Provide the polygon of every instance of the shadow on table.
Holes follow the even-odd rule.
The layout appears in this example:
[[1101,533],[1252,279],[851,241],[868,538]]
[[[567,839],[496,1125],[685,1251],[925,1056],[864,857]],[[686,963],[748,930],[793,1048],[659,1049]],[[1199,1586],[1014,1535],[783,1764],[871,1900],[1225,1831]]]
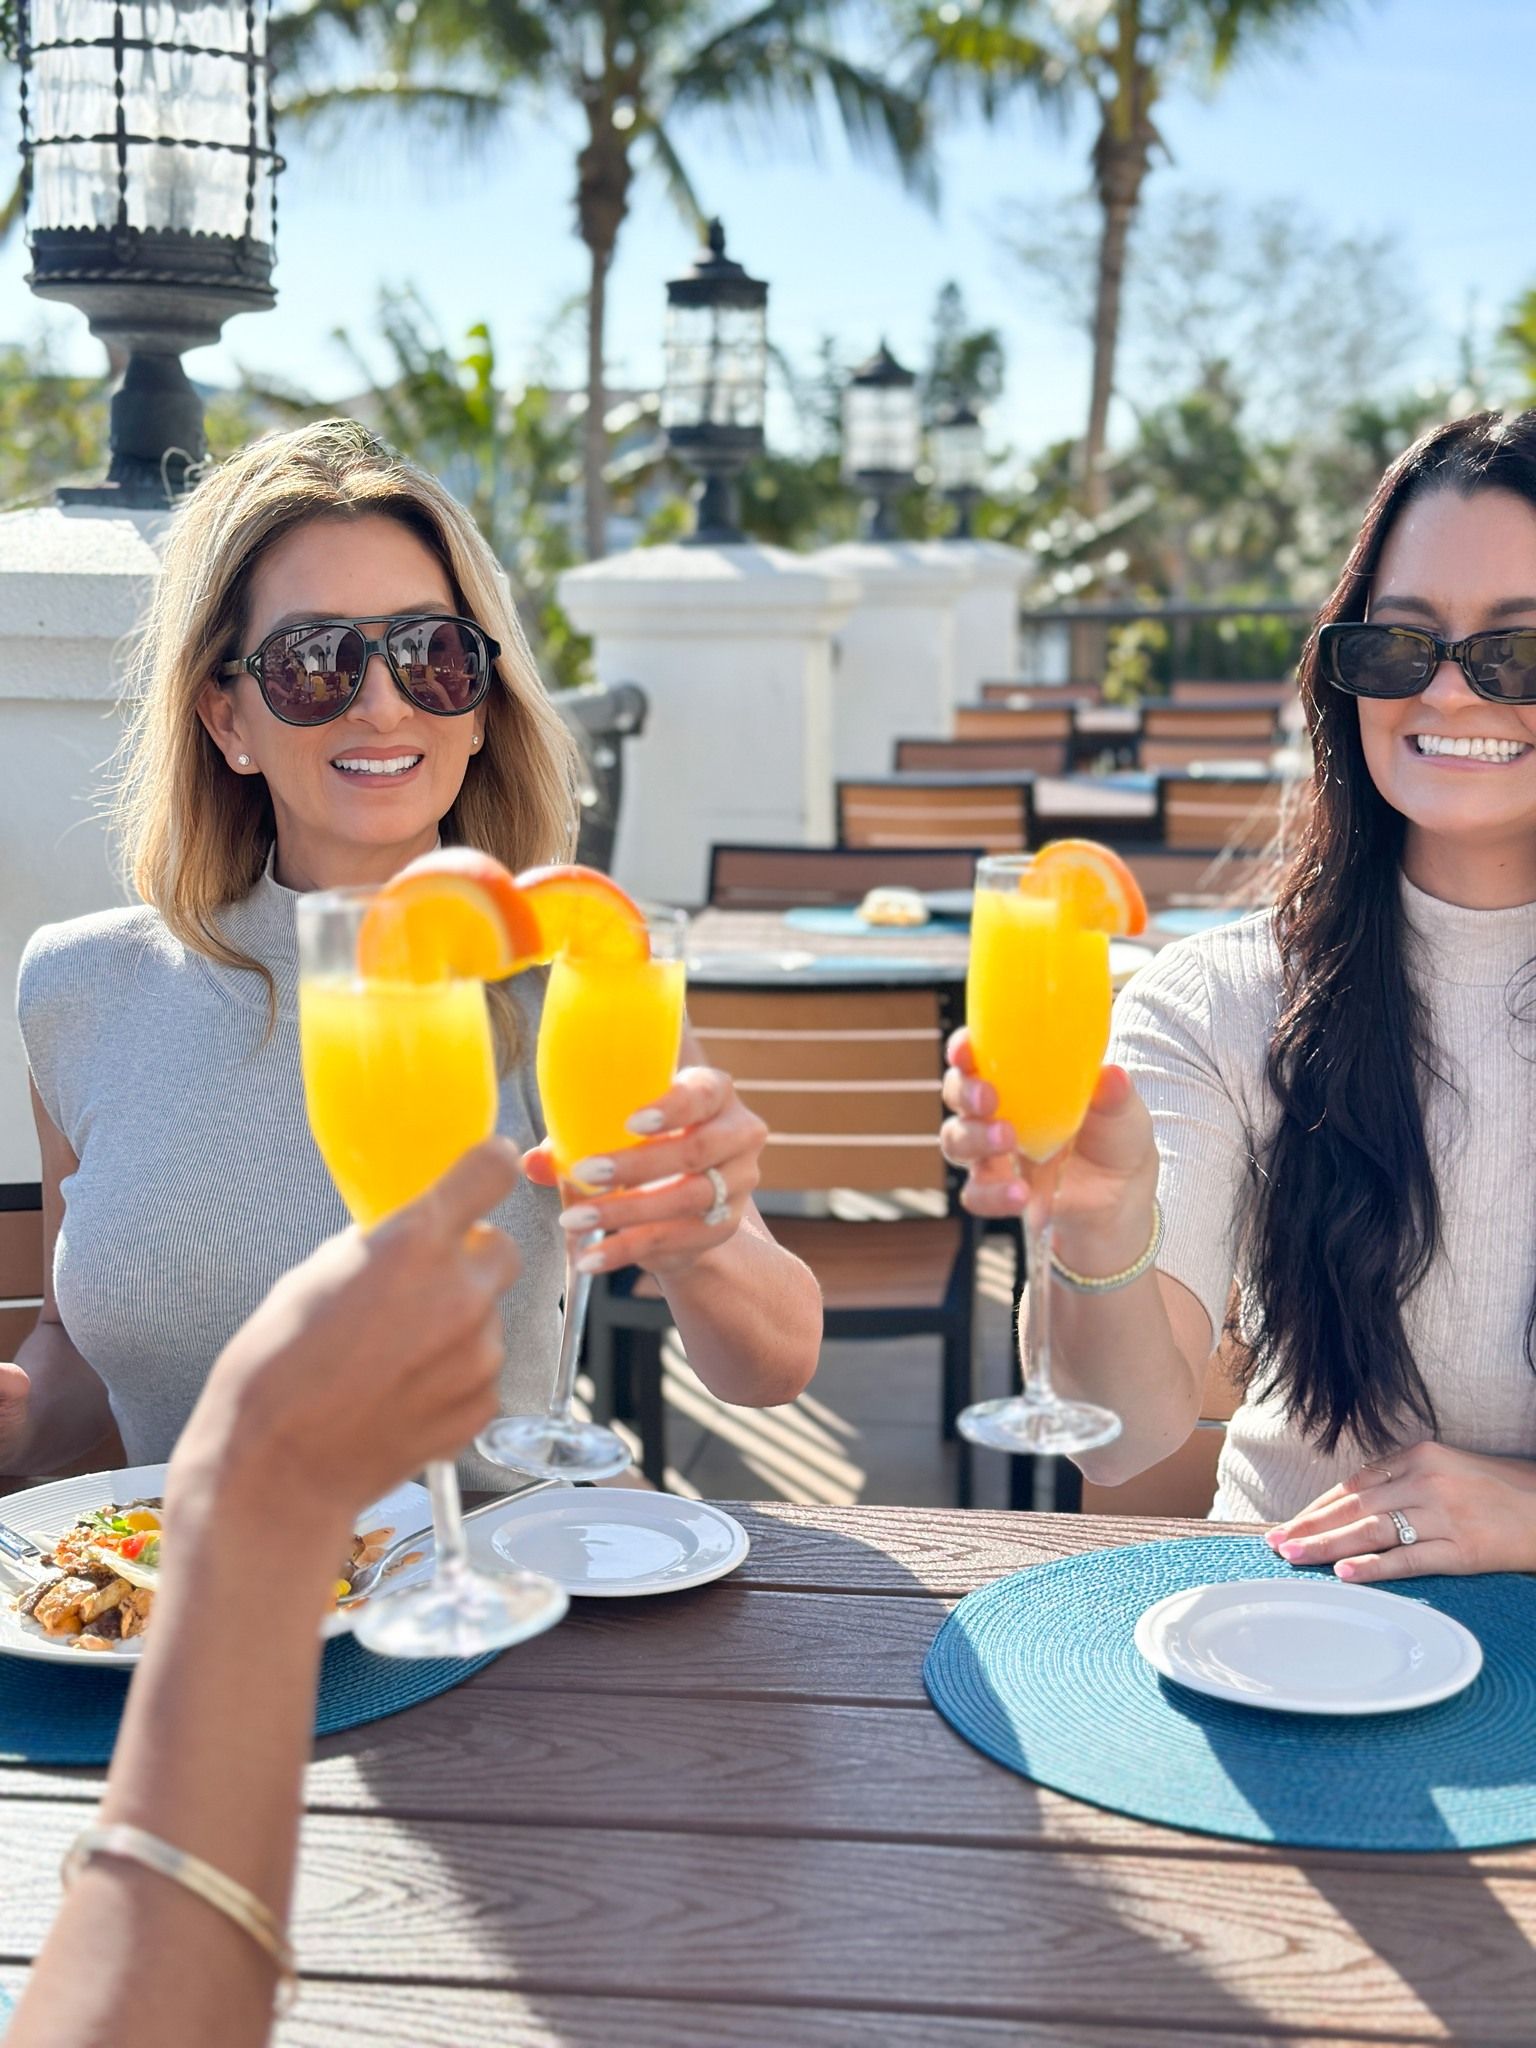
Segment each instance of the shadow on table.
[[[1189,2011],[1203,2030],[1249,2038],[1256,2011],[1200,1967],[1198,1937],[1176,1946],[1145,1893],[1121,1896],[1116,1858],[1065,1852],[1038,1785],[1007,1779],[948,1729],[921,1694],[921,1660],[943,1617],[936,1589],[955,1584],[954,1558],[935,1544],[933,1573],[895,1564],[886,1551],[829,1527],[778,1522],[757,1534],[745,1576],[657,1600],[575,1602],[568,1621],[402,1723],[481,1708],[508,1731],[497,1769],[466,1751],[460,1822],[502,1823],[499,1829],[397,1817],[399,1834],[422,1833],[420,1865],[433,1869],[457,1928],[433,1976],[512,1987],[558,2040],[578,1998],[595,2024],[603,2001],[640,1995],[656,2020],[626,2037],[633,2048],[716,2048],[706,2020],[683,2025],[690,2007],[727,1999],[744,2016],[760,2006],[782,2040],[822,2044],[866,2003],[869,2016],[906,2007],[1057,2017],[1067,2009],[1146,2016],[1138,2039],[1171,2048]],[[383,1811],[414,1803],[399,1762],[381,1756],[369,1770]],[[634,1727],[665,1724],[671,1702],[679,1749],[636,1754]],[[863,1755],[860,1730],[879,1723],[879,1740]],[[455,1952],[467,1938],[479,1949],[468,1968]],[[824,2002],[844,2007],[836,2023],[814,2010]]]

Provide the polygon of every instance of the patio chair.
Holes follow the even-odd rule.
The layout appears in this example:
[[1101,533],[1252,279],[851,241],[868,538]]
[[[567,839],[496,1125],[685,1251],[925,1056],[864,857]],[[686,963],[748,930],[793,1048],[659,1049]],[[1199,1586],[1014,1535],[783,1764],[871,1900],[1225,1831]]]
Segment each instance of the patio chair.
[[1230,700],[1223,705],[1180,705],[1146,706],[1143,711],[1139,753],[1140,765],[1145,769],[1178,768],[1205,761],[1241,761],[1267,765],[1278,742],[1275,709],[1266,705],[1232,707]]
[[1163,910],[1179,907],[1261,906],[1271,901],[1274,863],[1261,853],[1202,848],[1169,848],[1101,832],[1097,837],[1125,860],[1138,881],[1153,919]]
[[1058,739],[967,739],[899,738],[894,742],[893,767],[896,772],[1036,772],[1055,775],[1065,772],[1065,746]]
[[1263,853],[1276,838],[1281,822],[1284,787],[1281,777],[1228,776],[1172,771],[1158,777],[1158,835],[1165,846],[1239,850],[1249,853]]
[[1175,706],[1238,702],[1269,706],[1277,711],[1286,707],[1296,697],[1294,682],[1287,680],[1243,681],[1186,680],[1173,682],[1169,699]]
[[1070,768],[1074,733],[1074,707],[1069,703],[1044,706],[971,705],[958,707],[954,714],[952,738],[958,741],[1009,741],[1015,744],[1029,742],[1040,750],[1038,758],[1028,764],[1047,774],[1062,774]]
[[[733,1073],[740,1096],[771,1126],[761,1168],[761,1191],[770,1195],[841,1191],[871,1199],[861,1206],[898,1212],[869,1220],[841,1215],[769,1215],[773,1236],[812,1267],[822,1288],[827,1338],[880,1340],[927,1334],[942,1340],[941,1429],[947,1439],[971,1393],[976,1225],[959,1205],[959,1177],[946,1167],[938,1150],[944,1041],[955,1018],[945,990],[890,985],[876,990],[772,987],[694,990],[689,1019],[708,1057]],[[661,1346],[671,1318],[654,1282],[632,1270],[594,1288],[588,1332],[590,1367],[599,1386],[611,1377],[615,1412],[639,1429],[645,1475],[661,1484],[665,1461]],[[940,1203],[942,1214],[899,1213],[898,1197],[909,1194]],[[970,1454],[959,1446],[959,1504],[970,1504]]]
[[924,891],[970,889],[980,847],[936,848],[931,846],[829,847],[774,845],[717,844],[711,847],[708,903],[710,907],[771,912],[807,906],[858,904],[873,887],[898,886]]
[[1023,770],[1007,775],[974,774],[966,775],[919,774],[837,781],[837,839],[847,847],[980,849],[988,853],[1022,851],[1031,843],[1033,829],[1031,779]]

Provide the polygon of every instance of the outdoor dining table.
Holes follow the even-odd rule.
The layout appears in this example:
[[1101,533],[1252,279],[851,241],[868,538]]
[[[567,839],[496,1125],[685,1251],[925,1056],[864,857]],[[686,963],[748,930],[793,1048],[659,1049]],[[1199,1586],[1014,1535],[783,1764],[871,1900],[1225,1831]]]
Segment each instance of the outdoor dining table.
[[[658,1600],[577,1601],[563,1624],[422,1706],[321,1743],[309,1774],[294,1938],[305,1985],[281,2048],[938,2048],[1161,2048],[1531,2042],[1536,1849],[1400,1857],[1279,1849],[1155,1827],[1073,1801],[994,1765],[953,1733],[926,1701],[920,1669],[935,1632],[961,1595],[1002,1575],[1081,1550],[1210,1533],[1209,1523],[775,1504],[733,1507],[753,1547],[734,1577]],[[55,1911],[60,1855],[92,1810],[102,1772],[0,1769],[0,1983],[16,1991]]]

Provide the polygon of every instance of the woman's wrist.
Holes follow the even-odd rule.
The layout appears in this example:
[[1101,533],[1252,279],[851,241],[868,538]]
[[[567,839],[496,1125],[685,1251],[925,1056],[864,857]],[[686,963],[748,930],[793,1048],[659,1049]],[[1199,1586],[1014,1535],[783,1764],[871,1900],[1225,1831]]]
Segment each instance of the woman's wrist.
[[1129,1270],[1144,1256],[1156,1229],[1155,1186],[1142,1190],[1104,1217],[1084,1218],[1058,1214],[1053,1234],[1055,1258],[1070,1271],[1088,1278],[1110,1277]]

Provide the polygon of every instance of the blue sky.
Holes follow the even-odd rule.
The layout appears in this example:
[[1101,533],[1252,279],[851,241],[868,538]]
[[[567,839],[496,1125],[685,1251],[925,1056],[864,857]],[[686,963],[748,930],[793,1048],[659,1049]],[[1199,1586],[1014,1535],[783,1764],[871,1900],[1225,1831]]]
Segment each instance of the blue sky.
[[[1249,61],[1209,100],[1184,92],[1165,103],[1159,121],[1174,158],[1148,189],[1220,188],[1239,200],[1294,199],[1336,234],[1396,231],[1421,298],[1423,324],[1411,369],[1449,372],[1470,305],[1486,330],[1517,292],[1536,283],[1531,130],[1518,84],[1536,74],[1536,4],[1531,0],[1377,0],[1306,34],[1297,55]],[[932,213],[832,145],[818,166],[783,143],[742,149],[718,126],[699,122],[678,132],[702,198],[725,218],[732,252],[770,283],[773,339],[807,366],[821,334],[862,355],[884,334],[900,356],[921,360],[936,290],[950,276],[962,283],[974,320],[1001,328],[1009,349],[1009,382],[996,433],[1026,451],[1079,427],[1087,399],[1087,345],[1037,306],[1038,290],[1001,249],[998,219],[1010,201],[1063,199],[1085,185],[1088,124],[1058,136],[1023,107],[1000,127],[956,126],[941,144],[942,204]],[[290,167],[280,186],[278,309],[232,323],[223,346],[187,358],[193,375],[226,382],[237,363],[333,396],[355,387],[355,376],[329,337],[339,323],[366,341],[380,284],[414,282],[451,339],[477,318],[489,320],[502,360],[514,374],[553,350],[555,371],[579,378],[579,330],[557,331],[561,307],[584,286],[584,255],[570,225],[575,130],[560,107],[530,108],[476,159],[373,132],[323,153],[285,135]],[[640,183],[611,286],[609,345],[613,383],[652,381],[659,373],[664,279],[687,265],[694,244],[656,184]],[[20,243],[0,257],[0,338],[51,332],[73,365],[100,361],[80,316],[30,298]]]

